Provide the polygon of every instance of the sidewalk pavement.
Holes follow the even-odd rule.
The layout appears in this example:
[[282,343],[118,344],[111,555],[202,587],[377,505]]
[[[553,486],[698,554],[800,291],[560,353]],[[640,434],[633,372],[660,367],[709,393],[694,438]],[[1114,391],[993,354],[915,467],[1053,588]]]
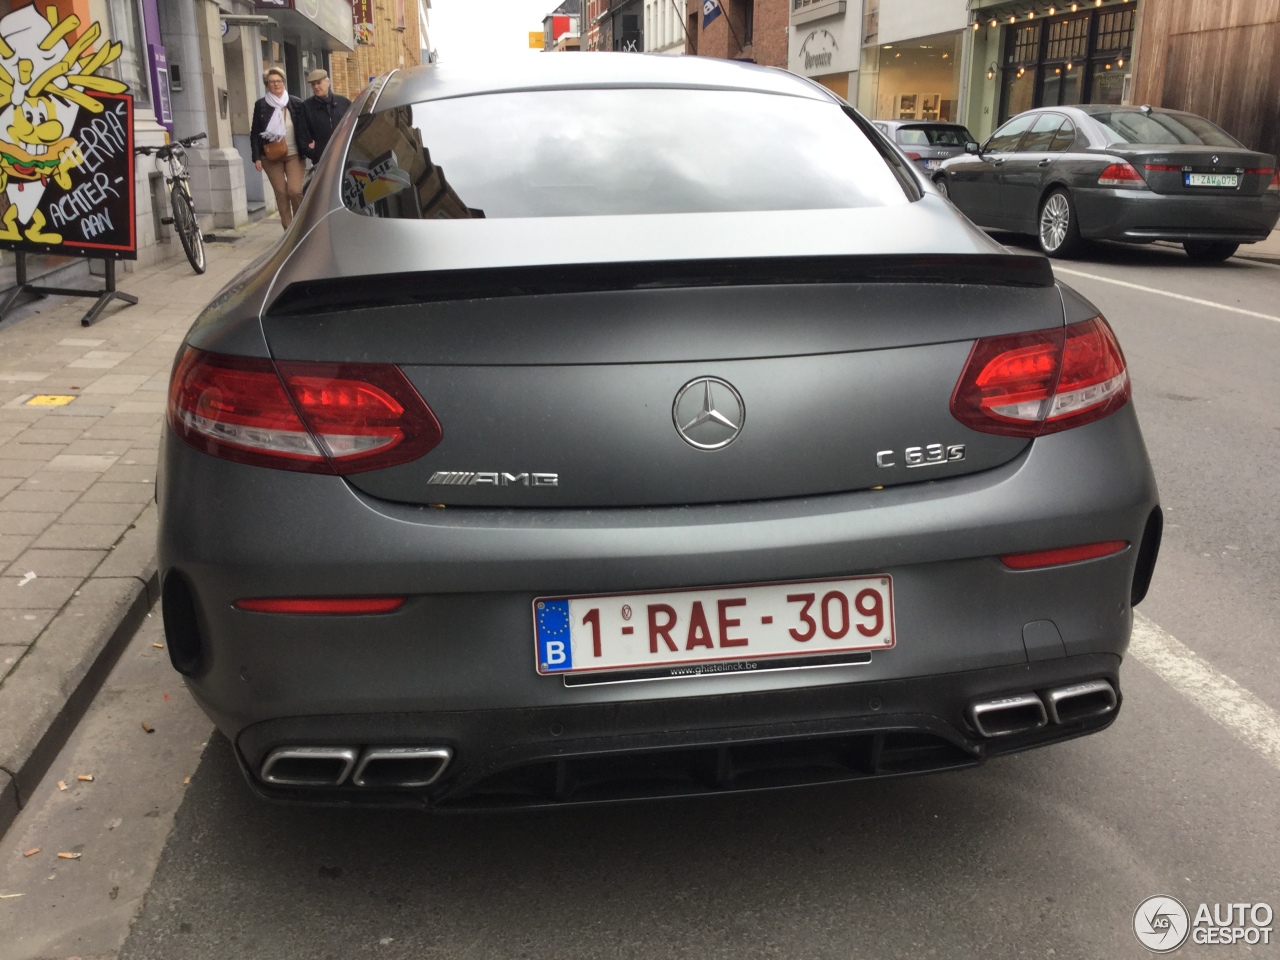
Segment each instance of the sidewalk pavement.
[[1280,230],[1274,230],[1266,240],[1252,244],[1242,244],[1236,256],[1269,262],[1280,263]]
[[22,307],[23,317],[0,328],[0,835],[10,825],[88,706],[124,645],[159,596],[154,553],[157,521],[154,499],[155,464],[171,366],[178,346],[195,316],[223,285],[282,236],[278,218],[250,225],[237,243],[208,245],[208,273],[198,277],[181,255],[120,277],[120,288],[141,298],[136,306],[111,305],[97,325],[85,329],[78,323],[88,306],[84,300],[55,297]]

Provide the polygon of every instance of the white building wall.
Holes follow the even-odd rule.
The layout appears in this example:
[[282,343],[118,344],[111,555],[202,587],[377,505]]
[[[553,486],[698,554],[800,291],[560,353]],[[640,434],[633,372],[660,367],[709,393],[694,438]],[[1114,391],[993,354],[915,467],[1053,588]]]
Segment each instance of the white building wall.
[[878,43],[882,45],[920,37],[948,32],[965,28],[969,19],[966,0],[880,0],[879,17]]
[[[846,9],[831,16],[790,24],[788,69],[803,76],[815,77],[843,73],[857,74],[860,61],[863,22],[862,3],[857,0],[850,0],[844,5]],[[851,86],[856,87],[856,77],[850,77]]]
[[644,17],[643,30],[645,52],[674,53],[684,53],[685,42],[681,12],[682,4],[671,0],[646,0],[644,7]]

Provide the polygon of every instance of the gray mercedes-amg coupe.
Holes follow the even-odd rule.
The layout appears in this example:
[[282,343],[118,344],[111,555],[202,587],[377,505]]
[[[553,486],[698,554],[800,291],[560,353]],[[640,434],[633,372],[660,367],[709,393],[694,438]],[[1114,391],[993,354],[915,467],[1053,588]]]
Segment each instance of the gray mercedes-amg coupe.
[[166,646],[192,693],[231,741],[252,787],[268,798],[453,808],[543,805],[777,787],[955,768],[1106,728],[1120,705],[1119,665],[1156,560],[1162,516],[1119,344],[1096,308],[1053,278],[1047,259],[1005,250],[965,220],[866,120],[820,86],[781,71],[709,59],[602,54],[531,58],[508,73],[433,66],[393,73],[368,87],[339,128],[281,245],[231,283],[197,319],[175,359],[157,488]]

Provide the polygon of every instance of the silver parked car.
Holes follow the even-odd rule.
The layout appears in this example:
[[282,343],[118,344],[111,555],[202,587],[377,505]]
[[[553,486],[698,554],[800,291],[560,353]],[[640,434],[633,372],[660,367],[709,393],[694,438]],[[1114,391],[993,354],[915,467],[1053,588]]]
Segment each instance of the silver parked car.
[[873,124],[902,149],[906,156],[922,170],[931,172],[940,168],[944,160],[964,153],[966,144],[975,139],[965,126],[948,122],[876,120]]
[[1204,261],[1226,261],[1241,244],[1265,240],[1280,218],[1280,173],[1275,156],[1252,151],[1206,119],[1187,113],[1148,107],[1082,106],[1032,109],[1009,120],[983,144],[969,143],[967,155],[944,162],[933,183],[978,225],[1037,235],[1042,250],[1052,257],[1078,253],[1087,239],[1103,239],[1143,243],[1158,240],[1180,241],[1191,258]]
[[472,807],[552,804],[776,787],[956,768],[1105,729],[1116,716],[1132,606],[1143,598],[1156,560],[1161,514],[1120,348],[1097,308],[1052,278],[1047,259],[1007,251],[961,217],[858,114],[825,90],[787,73],[705,58],[537,57],[510,74],[434,65],[374,81],[343,120],[283,243],[231,283],[195,321],[175,361],[158,483],[166,647],[195,697],[233,744],[249,783],[265,797],[323,802]]

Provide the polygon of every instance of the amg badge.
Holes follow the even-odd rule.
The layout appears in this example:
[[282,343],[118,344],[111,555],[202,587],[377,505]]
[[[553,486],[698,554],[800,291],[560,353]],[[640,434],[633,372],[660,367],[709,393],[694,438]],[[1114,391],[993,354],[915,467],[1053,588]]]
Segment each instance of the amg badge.
[[479,485],[504,486],[558,487],[558,473],[536,473],[524,472],[516,474],[498,472],[436,471],[428,481],[428,484],[465,486],[475,486]]

